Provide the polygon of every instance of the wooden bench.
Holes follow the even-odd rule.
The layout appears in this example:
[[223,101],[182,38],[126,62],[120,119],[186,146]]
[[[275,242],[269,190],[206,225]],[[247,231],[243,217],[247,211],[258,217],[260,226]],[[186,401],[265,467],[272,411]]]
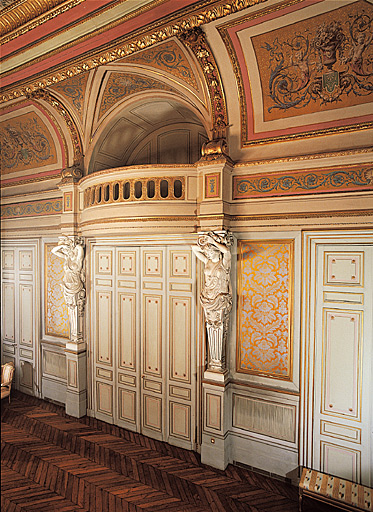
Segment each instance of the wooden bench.
[[366,511],[373,511],[372,502],[372,497],[373,493],[372,488],[351,482],[347,480],[332,476],[310,469],[304,468],[302,474],[299,485],[299,511],[302,512],[302,507],[303,495],[319,501],[327,503],[343,510],[355,511],[359,510]]

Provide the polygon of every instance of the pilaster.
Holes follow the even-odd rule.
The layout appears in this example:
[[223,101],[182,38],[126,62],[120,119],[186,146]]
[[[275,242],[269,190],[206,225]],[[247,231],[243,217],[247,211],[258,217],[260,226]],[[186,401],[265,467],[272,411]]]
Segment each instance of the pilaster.
[[62,171],[62,179],[59,186],[63,196],[63,212],[61,216],[61,230],[62,234],[58,246],[53,249],[54,253],[65,260],[64,266],[65,274],[63,280],[63,286],[65,301],[68,308],[70,331],[70,337],[65,349],[67,369],[66,413],[75,417],[83,417],[87,411],[87,352],[84,331],[84,316],[86,295],[85,288],[84,255],[84,240],[78,234],[79,195],[78,182],[82,176],[82,172],[78,167],[74,166]]
[[230,223],[228,209],[232,194],[232,179],[233,163],[228,156],[221,155],[217,157],[209,159],[206,157],[202,158],[197,164],[199,180],[199,189],[198,222],[200,231],[215,231],[228,229]]
[[209,465],[218,469],[224,470],[231,461],[230,439],[229,434],[231,423],[231,400],[229,387],[228,372],[222,373],[207,370],[204,374],[203,387],[203,423],[201,453],[201,462]]

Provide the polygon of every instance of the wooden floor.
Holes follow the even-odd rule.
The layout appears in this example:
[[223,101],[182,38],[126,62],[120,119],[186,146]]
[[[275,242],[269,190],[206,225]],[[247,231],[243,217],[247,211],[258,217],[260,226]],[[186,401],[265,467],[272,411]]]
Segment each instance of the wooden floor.
[[[10,405],[3,399],[1,406],[1,512],[34,511],[66,512],[79,511],[102,512],[204,512],[208,511],[225,512],[296,512],[298,508],[297,489],[289,484],[231,465],[224,471],[215,470],[200,463],[198,454],[171,446],[88,417],[78,420],[66,415],[61,407],[14,391]],[[310,501],[304,504],[304,512],[335,510]]]

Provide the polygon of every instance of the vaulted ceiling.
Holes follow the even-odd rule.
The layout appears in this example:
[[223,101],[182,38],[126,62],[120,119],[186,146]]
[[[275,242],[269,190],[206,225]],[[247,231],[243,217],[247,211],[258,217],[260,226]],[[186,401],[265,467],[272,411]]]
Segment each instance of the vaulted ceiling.
[[[235,161],[253,161],[265,158],[287,158],[311,153],[369,147],[373,139],[373,0],[177,0],[18,0],[11,2],[3,0],[0,7],[1,87],[0,136],[7,155],[12,155],[5,179],[24,179],[28,169],[48,174],[59,173],[62,166],[83,161],[85,172],[135,163],[190,163],[198,159],[199,148],[205,140],[226,132],[231,156]],[[53,160],[42,160],[36,148],[46,126]],[[25,125],[32,135],[25,139]]]

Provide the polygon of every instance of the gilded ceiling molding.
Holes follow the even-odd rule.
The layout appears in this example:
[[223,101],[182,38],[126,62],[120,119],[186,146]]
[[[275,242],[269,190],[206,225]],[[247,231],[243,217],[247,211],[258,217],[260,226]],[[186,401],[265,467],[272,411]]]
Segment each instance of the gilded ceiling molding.
[[210,99],[213,118],[213,139],[218,139],[225,137],[228,124],[226,105],[223,88],[219,71],[213,54],[207,42],[205,34],[199,26],[194,28],[180,35],[179,38],[190,48],[200,64],[209,90]]
[[372,153],[372,148],[370,147],[340,151],[336,151],[327,153],[316,153],[309,155],[303,155],[291,157],[279,158],[263,160],[251,161],[242,161],[235,163],[234,168],[247,167],[261,165],[273,164],[280,163],[287,163],[297,161],[305,161],[326,158],[340,157],[363,154]]
[[222,0],[211,7],[207,6],[215,0],[204,0],[198,4],[195,4],[184,10],[183,14],[177,13],[168,17],[166,22],[161,25],[159,21],[153,25],[152,31],[148,26],[132,34],[126,36],[106,51],[92,51],[69,61],[69,65],[63,65],[39,74],[37,78],[21,81],[14,89],[11,85],[3,89],[3,93],[0,97],[0,103],[24,96],[38,89],[42,89],[83,72],[108,64],[168,39],[179,36],[187,31],[249,7],[269,0]]
[[23,0],[15,5],[12,3],[1,11],[0,26],[0,45],[4,44],[52,19],[83,2],[85,0]]
[[83,155],[81,139],[78,130],[72,117],[68,111],[63,105],[60,101],[49,93],[51,92],[41,89],[35,91],[28,94],[28,98],[35,100],[42,100],[52,106],[64,120],[68,129],[70,133],[73,146],[74,154],[74,165],[80,165]]

